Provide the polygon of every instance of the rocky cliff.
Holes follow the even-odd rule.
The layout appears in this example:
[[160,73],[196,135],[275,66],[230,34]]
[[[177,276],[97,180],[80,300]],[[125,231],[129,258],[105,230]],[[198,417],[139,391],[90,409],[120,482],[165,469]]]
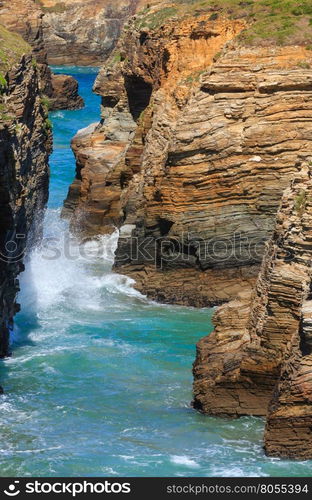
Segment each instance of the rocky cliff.
[[237,295],[241,288],[252,284],[258,272],[266,241],[272,232],[276,213],[283,190],[298,167],[298,152],[309,154],[311,109],[309,103],[311,71],[309,66],[311,59],[310,51],[298,46],[272,47],[243,47],[233,40],[246,28],[245,20],[232,20],[209,13],[177,20],[170,18],[164,25],[159,18],[159,11],[150,9],[148,22],[139,14],[131,21],[114,53],[97,78],[94,90],[102,96],[102,122],[89,130],[83,131],[72,141],[77,160],[77,177],[70,189],[63,213],[87,236],[111,231],[113,226],[123,227],[116,258],[117,271],[133,276],[139,289],[158,300],[195,305],[217,304]]
[[195,406],[206,413],[232,416],[243,415],[267,415],[267,424],[265,436],[265,450],[268,455],[296,458],[312,458],[312,440],[311,425],[312,421],[311,346],[311,225],[312,195],[311,164],[307,164],[295,175],[290,187],[285,191],[277,216],[276,227],[265,254],[255,289],[251,293],[245,292],[240,298],[225,305],[217,311],[214,320],[216,327],[213,333],[199,342],[194,370],[195,380],[194,384]]
[[50,126],[42,100],[40,77],[40,71],[35,63],[31,47],[19,36],[9,32],[0,26],[0,203],[1,210],[0,229],[0,357],[9,355],[9,333],[13,323],[13,317],[19,307],[16,301],[16,295],[19,289],[18,275],[24,269],[23,258],[25,249],[33,244],[40,235],[40,223],[48,195],[48,155],[51,148],[51,135]]
[[105,61],[113,49],[120,35],[121,28],[127,18],[135,12],[139,0],[89,0],[85,1],[77,0],[39,0],[39,4],[44,14],[43,33],[48,55],[49,64],[99,65]]
[[43,36],[43,18],[44,14],[38,4],[35,0],[4,0],[0,2],[0,23],[8,29],[21,35],[33,48],[33,53],[41,75],[41,83],[43,92],[49,100],[49,109],[77,109],[83,106],[83,101],[78,92],[78,84],[74,77],[62,75],[54,75],[48,66],[47,51]]

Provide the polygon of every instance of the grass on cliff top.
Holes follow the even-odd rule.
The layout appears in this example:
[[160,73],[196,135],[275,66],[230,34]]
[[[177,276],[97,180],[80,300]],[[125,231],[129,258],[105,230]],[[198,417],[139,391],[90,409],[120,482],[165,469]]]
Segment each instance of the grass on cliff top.
[[137,14],[136,26],[141,29],[156,29],[172,18],[195,17],[205,13],[211,13],[210,17],[212,21],[224,16],[233,19],[245,19],[248,26],[241,34],[239,38],[242,43],[248,45],[264,45],[274,43],[278,45],[296,44],[305,45],[312,45],[312,0],[218,0],[173,0],[164,2],[157,8],[147,6]]
[[62,1],[56,1],[55,5],[47,6],[45,6],[41,0],[34,0],[35,2],[44,12],[49,13],[62,13],[66,11],[68,9],[67,8],[66,4]]
[[0,24],[0,71],[3,73],[20,60],[23,54],[30,53],[32,49],[29,44],[24,41],[22,37],[16,34],[9,31]]

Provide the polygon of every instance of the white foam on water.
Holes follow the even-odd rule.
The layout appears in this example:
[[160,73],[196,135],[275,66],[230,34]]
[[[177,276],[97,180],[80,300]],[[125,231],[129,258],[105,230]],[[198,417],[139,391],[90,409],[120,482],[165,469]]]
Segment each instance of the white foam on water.
[[200,467],[199,466],[199,464],[194,460],[184,455],[172,455],[174,456],[170,456],[170,461],[173,463],[177,465],[183,465],[187,467],[196,468]]
[[69,234],[68,223],[60,218],[60,210],[47,210],[45,225],[45,235],[42,245],[32,251],[26,266],[26,270],[21,276],[21,293],[19,297],[23,310],[35,313],[38,318],[44,319],[49,309],[53,312],[57,306],[84,311],[100,311],[108,306],[112,295],[118,294],[145,300],[145,297],[133,288],[134,281],[127,277],[116,274],[111,271],[119,235],[117,229],[113,234],[96,238],[82,244]]
[[110,467],[102,467],[101,469],[104,474],[116,475],[116,476],[120,475],[119,473],[112,468]]
[[14,454],[29,454],[42,453],[47,451],[56,450],[62,449],[62,446],[54,446],[52,447],[42,448],[38,449],[34,449],[18,450],[14,450]]
[[45,358],[54,355],[62,353],[71,353],[75,351],[79,352],[82,346],[80,345],[74,346],[76,345],[64,345],[66,346],[59,345],[55,345],[52,347],[45,348],[43,345],[42,349],[37,349],[35,350],[30,348],[29,354],[13,357],[5,358],[4,363],[8,365],[15,364],[19,365],[33,360],[39,358]]
[[213,468],[208,476],[215,477],[265,477],[269,475],[262,471],[260,467],[255,467],[249,470],[248,471],[248,467],[240,468],[242,467],[232,466],[230,465],[226,467],[220,466],[211,467]]
[[56,111],[58,112],[53,112],[52,114],[53,118],[59,118],[63,119],[65,115],[60,111]]

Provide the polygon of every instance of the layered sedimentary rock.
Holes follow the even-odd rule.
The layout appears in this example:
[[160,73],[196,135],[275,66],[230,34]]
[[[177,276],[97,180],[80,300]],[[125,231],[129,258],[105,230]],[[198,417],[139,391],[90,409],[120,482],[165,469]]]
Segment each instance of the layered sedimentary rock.
[[21,35],[25,41],[29,43],[33,49],[33,56],[40,71],[42,91],[48,98],[50,102],[49,109],[80,109],[83,105],[83,101],[78,92],[78,84],[73,77],[67,76],[65,81],[65,75],[54,75],[48,66],[47,51],[43,36],[43,18],[44,14],[38,3],[34,0],[3,0],[0,4],[0,23],[8,29]]
[[[293,182],[291,188],[285,194],[278,217],[276,230],[271,244],[274,254],[264,261],[264,266],[275,269],[267,274],[265,285],[272,297],[266,305],[262,306],[261,315],[255,310],[253,320],[262,326],[258,331],[266,344],[271,343],[283,352],[283,360],[279,380],[269,407],[265,438],[265,450],[267,455],[306,459],[312,459],[312,368],[311,303],[312,277],[311,271],[312,257],[312,172],[310,163]],[[267,316],[271,313],[271,308],[275,317],[273,328],[262,327]],[[276,306],[273,310],[271,303]]]
[[233,40],[245,26],[243,20],[211,19],[211,15],[203,14],[195,18],[168,21],[158,28],[142,28],[139,14],[129,25],[114,53],[100,73],[94,90],[102,96],[103,121],[92,129],[81,133],[72,141],[77,160],[77,175],[65,204],[64,214],[71,217],[72,225],[88,236],[112,231],[114,226],[123,227],[116,257],[117,272],[129,274],[135,279],[137,288],[157,300],[196,305],[208,305],[223,302],[235,296],[241,288],[251,286],[258,272],[264,249],[264,243],[272,233],[276,211],[283,191],[298,166],[298,154],[309,155],[311,145],[310,125],[312,114],[310,103],[311,73],[309,68],[310,52],[301,47],[242,48]]
[[19,289],[18,275],[24,269],[23,258],[25,249],[35,243],[36,239],[40,237],[40,223],[48,195],[48,155],[51,148],[51,132],[45,109],[42,104],[42,99],[39,68],[33,63],[33,54],[30,46],[24,42],[20,36],[11,33],[0,26],[0,42],[1,46],[0,63],[0,222],[0,357],[8,356],[9,352],[9,333],[12,326],[14,315],[19,308],[16,302],[16,295]]
[[68,109],[72,110],[81,108],[84,106],[84,102],[81,96],[79,96],[78,89],[78,83],[72,76],[60,74],[52,74],[52,91],[49,96],[49,109],[55,110],[62,109]]
[[40,4],[44,14],[44,38],[50,64],[99,65],[105,61],[113,49],[120,35],[121,28],[127,18],[135,12],[139,0],[40,0]]
[[214,320],[216,327],[213,333],[199,342],[194,370],[195,380],[194,384],[195,406],[208,414],[236,416],[241,415],[268,415],[265,437],[265,450],[268,455],[296,458],[312,458],[312,388],[311,300],[312,230],[311,226],[312,204],[312,172],[310,164],[305,164],[284,194],[277,216],[276,227],[265,254],[255,289],[251,293],[247,291],[237,299],[223,306],[216,312]]

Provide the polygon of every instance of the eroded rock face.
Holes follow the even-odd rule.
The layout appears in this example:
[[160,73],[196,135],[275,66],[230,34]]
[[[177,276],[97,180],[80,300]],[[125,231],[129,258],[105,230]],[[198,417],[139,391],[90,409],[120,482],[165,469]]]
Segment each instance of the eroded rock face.
[[77,159],[77,177],[69,192],[64,211],[74,225],[87,236],[112,231],[115,226],[131,228],[131,233],[122,233],[116,256],[117,271],[135,277],[137,288],[157,300],[202,306],[220,303],[236,296],[239,289],[251,286],[257,275],[264,249],[264,243],[271,235],[280,198],[291,177],[299,169],[298,154],[308,155],[311,147],[310,123],[311,117],[310,94],[312,73],[308,66],[301,68],[299,63],[304,59],[312,59],[303,47],[263,48],[241,48],[231,41],[244,27],[244,21],[220,19],[213,22],[207,14],[194,18],[170,22],[157,29],[138,29],[135,20],[124,35],[114,54],[101,71],[95,85],[95,91],[102,95],[103,121],[90,133],[78,136],[73,143]]
[[[0,35],[2,53],[6,51],[4,59],[0,61],[1,74],[5,79],[6,85],[1,87],[0,96],[0,255],[0,357],[8,356],[9,352],[9,333],[13,323],[13,318],[19,307],[16,301],[16,295],[19,289],[18,276],[24,268],[23,257],[25,249],[35,243],[40,236],[42,215],[48,196],[48,155],[52,145],[51,134],[45,110],[42,105],[40,77],[40,71],[33,63],[33,56],[30,46],[26,45],[19,36],[11,34],[6,38],[1,38],[5,34],[2,28]],[[15,47],[19,52],[14,55]],[[25,48],[25,54],[20,54]],[[6,47],[7,42],[12,45]]]
[[292,181],[290,188],[285,191],[277,216],[276,227],[265,254],[255,289],[247,291],[237,299],[219,308],[214,317],[215,329],[213,333],[199,342],[194,370],[195,380],[194,385],[195,407],[208,414],[227,415],[267,415],[267,424],[265,436],[265,450],[268,455],[295,458],[312,458],[312,437],[311,428],[312,417],[311,342],[311,228],[312,192],[311,165],[305,164]]
[[120,35],[121,28],[128,17],[135,12],[139,0],[61,0],[40,0],[44,15],[44,40],[48,55],[49,64],[101,65],[112,51]]
[[34,0],[3,0],[0,4],[0,22],[8,29],[21,35],[25,41],[29,43],[33,49],[33,56],[40,71],[42,92],[49,98],[50,104],[50,109],[80,109],[83,105],[83,100],[78,94],[78,84],[74,77],[62,75],[54,75],[48,66],[47,51],[43,36],[43,18],[44,14],[38,3]]
[[49,108],[54,110],[63,109],[70,109],[70,110],[82,108],[84,106],[84,102],[81,96],[79,96],[78,89],[78,83],[72,76],[60,74],[52,74],[52,91],[49,100]]
[[[263,338],[263,332],[270,342],[278,343],[283,352],[283,360],[279,380],[269,407],[268,417],[265,435],[265,450],[267,455],[306,459],[312,459],[312,376],[311,305],[312,276],[311,272],[312,256],[311,247],[312,229],[311,225],[312,205],[312,177],[311,164],[304,167],[300,175],[294,179],[290,189],[286,191],[278,216],[276,230],[272,244],[275,252],[271,259],[274,272],[267,279],[268,293],[279,294],[275,301],[277,306],[274,312],[275,318],[275,328],[270,337],[264,329],[259,332]],[[255,318],[259,322],[271,312],[268,304],[262,317]]]

